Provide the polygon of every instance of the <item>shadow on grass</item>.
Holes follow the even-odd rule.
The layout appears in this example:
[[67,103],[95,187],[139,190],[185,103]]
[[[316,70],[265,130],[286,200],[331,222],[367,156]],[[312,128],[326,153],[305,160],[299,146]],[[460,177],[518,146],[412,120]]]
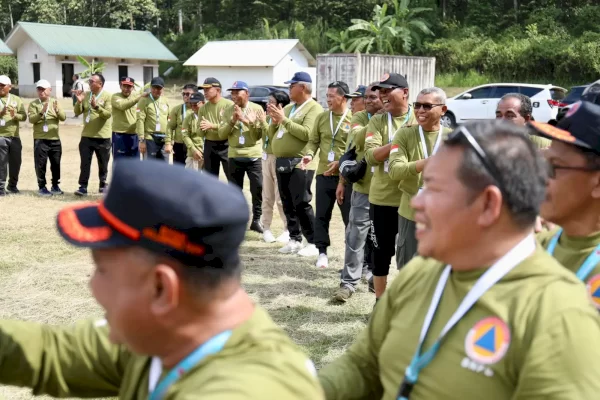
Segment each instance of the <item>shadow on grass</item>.
[[101,199],[103,195],[98,193],[88,193],[88,196],[81,197],[65,191],[63,195],[54,195],[45,197],[39,195],[37,190],[20,190],[20,194],[9,194],[8,196],[11,198],[15,198],[24,197],[41,199],[53,201],[58,201],[68,203],[72,203],[78,201],[93,201]]

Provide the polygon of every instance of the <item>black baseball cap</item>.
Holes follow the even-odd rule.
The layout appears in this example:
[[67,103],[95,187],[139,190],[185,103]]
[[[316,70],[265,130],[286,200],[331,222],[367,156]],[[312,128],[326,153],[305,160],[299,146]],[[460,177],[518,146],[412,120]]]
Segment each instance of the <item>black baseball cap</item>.
[[[249,218],[248,205],[241,190],[236,186],[222,182],[218,178],[179,166],[170,165],[157,160],[144,161],[124,159],[115,163],[113,179],[103,199],[99,202],[75,203],[61,210],[57,217],[57,226],[60,233],[68,242],[79,247],[102,249],[129,246],[139,246],[160,255],[171,257],[186,266],[197,267],[209,266],[213,267],[236,266],[239,262],[239,248],[243,240]],[[160,185],[148,184],[160,181]]]
[[380,80],[378,84],[372,86],[372,90],[381,89],[409,88],[407,80],[404,76],[397,73],[385,73]]
[[204,102],[205,100],[205,96],[200,92],[196,92],[191,95],[189,99],[189,102],[192,103]]
[[552,140],[558,140],[593,152],[600,155],[600,106],[590,102],[584,101],[580,101],[571,105],[568,111],[556,126],[531,120],[528,125],[533,128],[537,135],[548,138]]
[[343,90],[345,96],[346,95],[350,92],[349,86],[344,82],[342,81],[334,81],[328,85],[328,88],[339,88]]
[[159,77],[153,77],[151,81],[150,86],[155,86],[164,87],[165,85],[163,78]]
[[347,98],[356,98],[365,97],[366,89],[367,91],[367,86],[363,85],[359,85],[354,92],[353,92],[344,96]]
[[220,81],[213,77],[207,77],[202,85],[199,85],[199,89],[200,88],[204,89],[212,87],[217,87],[221,88],[222,86],[220,82]]

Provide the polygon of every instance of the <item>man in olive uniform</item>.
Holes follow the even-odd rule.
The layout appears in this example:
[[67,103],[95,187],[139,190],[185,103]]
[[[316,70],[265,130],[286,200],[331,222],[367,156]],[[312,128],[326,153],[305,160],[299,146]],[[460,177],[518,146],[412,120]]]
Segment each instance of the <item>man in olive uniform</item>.
[[[279,252],[286,254],[293,254],[303,249],[306,256],[313,257],[319,256],[314,241],[314,213],[310,203],[312,198],[311,186],[315,171],[314,161],[306,165],[301,162],[306,152],[305,148],[318,115],[322,113],[323,109],[312,97],[312,80],[309,74],[304,72],[298,72],[285,84],[289,84],[289,95],[292,102],[284,108],[268,104],[267,111],[272,120],[270,136],[272,140],[272,151],[276,158],[277,179],[282,202],[287,221],[290,240]],[[302,247],[302,234],[306,239],[308,244],[304,250]]]
[[166,146],[168,128],[169,110],[169,106],[167,100],[163,97],[164,80],[160,77],[154,77],[151,81],[151,91],[148,97],[141,98],[137,105],[137,113],[136,130],[139,140],[139,149],[144,159],[153,158],[168,162],[170,153],[172,149],[170,145]]
[[[333,208],[336,203],[336,191],[339,180],[339,172],[337,168],[329,169],[333,162],[335,167],[339,159],[344,153],[349,132],[352,113],[348,107],[345,95],[349,93],[348,85],[341,81],[336,81],[328,85],[327,96],[328,111],[318,115],[313,127],[306,150],[306,154],[303,159],[303,165],[308,165],[319,150],[319,160],[316,179],[316,208],[314,242],[319,253],[316,263],[316,268],[324,268],[328,267],[327,249],[330,245],[329,228]],[[302,249],[298,254],[302,255],[306,249]],[[342,205],[338,204],[343,215]],[[344,221],[348,220],[346,214]]]
[[[333,297],[335,301],[346,302],[356,290],[356,286],[363,275],[372,287],[372,243],[369,233],[371,225],[369,215],[369,192],[372,175],[372,168],[367,166],[364,173],[363,177],[352,185],[352,193],[350,198],[343,198],[344,202],[349,202],[351,206],[349,216],[349,222],[345,232],[345,249],[344,266],[342,270],[340,284]],[[383,105],[379,96],[379,91],[373,88],[378,82],[370,84],[365,93],[365,102],[366,110],[353,114],[351,122],[351,132],[348,141],[347,149],[355,148],[357,162],[364,162],[365,146],[365,138],[368,124],[372,117],[383,112]],[[340,166],[341,173],[345,166]]]
[[[15,194],[19,193],[17,186],[22,160],[22,144],[19,135],[19,122],[26,120],[27,116],[22,100],[17,96],[10,93],[12,86],[10,78],[5,75],[0,75],[0,183],[0,197],[10,193]],[[8,176],[8,186],[6,182]]]
[[79,182],[79,188],[74,194],[78,196],[87,196],[87,189],[90,173],[92,158],[95,153],[98,162],[99,182],[99,192],[103,193],[106,187],[106,183],[111,150],[112,118],[112,94],[104,90],[105,77],[100,74],[93,74],[89,79],[90,92],[76,92],[77,102],[74,108],[75,117],[83,114],[84,124],[79,150],[81,160]]
[[203,94],[199,92],[195,92],[189,98],[189,103],[191,108],[191,112],[188,112],[185,119],[184,119],[181,131],[184,143],[187,150],[187,154],[185,164],[185,168],[197,170],[197,171],[202,169],[204,158],[204,132],[201,130],[198,115],[200,109],[204,106],[205,98]]
[[417,252],[417,241],[415,237],[415,212],[411,205],[412,198],[423,188],[422,172],[429,159],[438,151],[444,136],[451,132],[451,128],[444,128],[441,123],[441,119],[447,110],[446,104],[446,94],[442,89],[434,87],[421,90],[413,107],[418,124],[400,129],[393,138],[389,161],[389,175],[392,180],[399,182],[399,189],[401,193],[401,198],[398,210],[398,238],[396,252],[397,269],[401,268],[409,262]]
[[350,108],[353,115],[366,109],[366,105],[365,94],[368,86],[363,85],[359,85],[354,92],[345,94],[345,97],[350,99]]
[[113,160],[123,157],[131,157],[139,159],[139,140],[136,131],[136,105],[142,97],[148,97],[149,94],[143,92],[136,95],[132,94],[135,86],[135,80],[130,77],[122,77],[120,83],[121,93],[114,93],[111,99],[113,121],[112,122]]
[[[501,119],[509,121],[521,126],[524,126],[531,121],[533,121],[531,100],[528,96],[518,93],[508,93],[502,97],[498,103],[496,110],[496,119]],[[550,140],[534,135],[530,135],[530,138],[535,145],[541,149],[549,147],[551,143]]]
[[[38,194],[42,196],[62,195],[63,193],[59,186],[61,174],[61,165],[62,148],[59,133],[59,121],[66,121],[66,114],[56,99],[52,99],[51,94],[52,90],[50,82],[42,79],[36,83],[38,99],[30,103],[28,109],[28,115],[29,121],[33,126],[34,148],[34,158],[35,168],[39,189]],[[50,192],[47,188],[46,175],[46,168],[49,159],[52,178],[52,184]]]
[[482,121],[458,127],[428,162],[423,174],[424,188],[411,202],[417,219],[418,256],[402,269],[373,311],[368,326],[342,356],[318,372],[328,400],[364,399],[531,400],[594,399],[600,390],[600,321],[582,282],[553,259],[535,240],[533,227],[545,194],[547,168],[541,155],[528,138],[526,128],[502,121]]
[[262,129],[257,113],[263,112],[262,106],[249,101],[249,87],[244,81],[235,81],[230,89],[233,104],[225,108],[218,131],[219,140],[228,140],[228,151],[229,165],[228,179],[243,190],[244,178],[247,174],[250,184],[250,190],[252,198],[252,222],[249,229],[259,233],[264,233],[261,221],[262,211],[262,163],[261,159],[262,151]]
[[[116,164],[110,190],[101,202],[71,205],[58,212],[57,225],[62,237],[76,246],[90,248],[95,267],[90,283],[92,294],[105,311],[105,320],[81,321],[69,326],[50,326],[32,322],[0,320],[0,384],[32,387],[36,395],[46,394],[56,397],[117,397],[121,399],[259,399],[323,400],[313,363],[271,319],[265,310],[254,303],[241,286],[241,262],[239,252],[248,219],[248,208],[243,194],[237,187],[223,183],[211,176],[153,160],[142,162],[125,158]],[[156,179],[161,185],[147,185]]]
[[555,127],[548,124],[533,122],[532,125],[537,133],[552,140],[550,148],[544,153],[550,166],[550,178],[548,182],[546,199],[541,208],[540,215],[546,220],[557,224],[561,228],[539,233],[538,238],[546,249],[563,265],[577,275],[579,279],[586,282],[590,297],[596,307],[600,310],[600,106],[587,102],[580,102],[572,105],[565,117]]
[[221,166],[222,164],[224,172],[228,177],[229,171],[228,144],[228,140],[220,140],[218,132],[222,117],[225,109],[234,103],[230,100],[222,97],[222,87],[220,82],[216,78],[208,77],[200,87],[203,91],[206,99],[206,103],[200,110],[198,115],[200,122],[200,126],[205,135],[205,146],[204,169],[216,176],[219,176]]
[[403,127],[413,125],[416,121],[413,111],[408,102],[408,83],[405,77],[397,73],[385,74],[381,80],[373,89],[378,89],[385,110],[385,114],[376,115],[372,117],[367,128],[365,143],[365,158],[369,166],[375,168],[369,192],[371,228],[371,237],[373,245],[373,278],[376,300],[382,295],[386,287],[390,264],[396,249],[396,236],[398,232],[398,208],[400,204],[401,194],[396,181],[391,180],[389,173],[389,157],[394,136]]
[[171,111],[168,124],[169,132],[165,141],[165,146],[171,146],[173,154],[173,162],[175,163],[186,164],[187,150],[183,140],[182,130],[183,122],[185,119],[191,106],[190,101],[191,96],[198,91],[198,87],[194,84],[186,84],[182,90],[183,103],[174,107]]

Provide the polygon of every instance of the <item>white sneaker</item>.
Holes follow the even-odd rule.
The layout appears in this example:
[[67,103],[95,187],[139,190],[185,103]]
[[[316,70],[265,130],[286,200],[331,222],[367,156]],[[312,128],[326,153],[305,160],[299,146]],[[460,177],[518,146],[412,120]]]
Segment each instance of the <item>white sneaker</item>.
[[302,247],[301,243],[294,240],[290,240],[286,245],[278,250],[280,253],[287,254],[293,254],[298,252]]
[[275,240],[280,243],[285,243],[289,242],[290,237],[289,235],[289,231],[285,231]]
[[272,243],[276,240],[273,234],[270,230],[265,230],[263,233],[263,240],[267,243]]
[[318,250],[314,244],[308,244],[307,246],[298,251],[298,255],[305,257],[315,257],[319,255],[319,251]]
[[326,254],[322,253],[320,254],[319,255],[316,263],[316,267],[322,269],[327,268],[328,266],[328,258]]

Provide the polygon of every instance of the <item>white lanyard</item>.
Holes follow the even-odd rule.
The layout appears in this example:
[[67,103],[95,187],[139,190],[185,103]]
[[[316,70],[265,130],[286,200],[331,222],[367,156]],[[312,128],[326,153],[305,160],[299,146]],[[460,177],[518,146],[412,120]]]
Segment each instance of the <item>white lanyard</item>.
[[[157,103],[153,97],[152,94],[149,95],[153,103],[155,110],[156,116],[156,120],[158,124],[159,119],[160,120],[159,107],[157,104]],[[160,102],[160,98],[157,100]],[[160,103],[158,104],[160,105]]]
[[[88,120],[89,120],[92,108],[91,105],[91,99],[93,94],[90,90],[90,95],[88,101],[88,117],[87,115]],[[99,98],[103,91],[103,88],[102,91],[97,95],[94,97],[97,99]]]
[[332,134],[332,147],[336,135],[340,128],[349,110],[348,108],[347,108],[341,118],[335,130],[335,132],[333,128],[333,112],[330,111],[330,126]]
[[292,119],[294,115],[298,113],[304,106],[312,100],[313,99],[308,99],[301,105],[297,108],[295,103],[292,109],[288,118],[291,119]]
[[0,104],[2,104],[2,109],[3,109],[7,106],[9,105],[11,97],[11,94],[9,94],[6,103],[2,102],[2,99],[0,99]]
[[[421,126],[419,126],[419,131],[421,143],[422,148],[424,156],[424,159],[427,159],[429,157],[426,144],[424,135],[423,130]],[[443,127],[440,123],[440,127],[437,139],[435,144],[432,150],[432,155],[435,155],[441,143],[442,133]]]
[[[48,102],[48,106],[44,114],[43,115],[44,122],[46,121],[48,112],[50,108],[50,100],[51,100],[49,97]],[[44,104],[41,100],[39,100],[42,107],[43,109]]]
[[407,113],[405,119],[398,129],[392,134],[393,126],[391,113],[388,112],[388,140],[390,144],[392,142],[395,135],[408,121],[410,117],[411,112],[411,108],[410,105]]

